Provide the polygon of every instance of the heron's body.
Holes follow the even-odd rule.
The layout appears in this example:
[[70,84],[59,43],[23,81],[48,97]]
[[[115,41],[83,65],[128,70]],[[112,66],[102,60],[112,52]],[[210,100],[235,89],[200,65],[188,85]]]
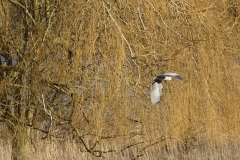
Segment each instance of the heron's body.
[[160,98],[162,90],[162,83],[159,83],[159,84],[155,82],[152,84],[151,91],[151,99],[153,104],[157,104],[160,100]]
[[153,104],[156,104],[160,102],[160,98],[162,93],[162,87],[163,89],[162,82],[164,80],[172,80],[172,78],[179,79],[177,80],[183,81],[183,80],[178,74],[174,73],[165,73],[163,74],[158,76],[154,78],[153,83],[152,81],[151,92],[151,100]]

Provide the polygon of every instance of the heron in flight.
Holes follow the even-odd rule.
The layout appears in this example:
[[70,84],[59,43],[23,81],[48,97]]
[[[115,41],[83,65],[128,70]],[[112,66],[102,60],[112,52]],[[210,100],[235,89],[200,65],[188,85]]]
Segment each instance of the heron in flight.
[[172,78],[179,79],[177,80],[183,81],[183,80],[178,74],[174,73],[165,73],[163,74],[162,74],[154,78],[152,83],[151,90],[151,100],[153,104],[156,104],[160,102],[160,98],[162,93],[162,87],[163,89],[162,82],[164,80],[172,80]]

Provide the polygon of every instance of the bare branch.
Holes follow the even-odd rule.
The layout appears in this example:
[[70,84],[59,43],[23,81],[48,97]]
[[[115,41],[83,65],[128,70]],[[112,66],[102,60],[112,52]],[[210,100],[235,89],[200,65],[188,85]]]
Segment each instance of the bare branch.
[[121,36],[124,40],[128,46],[129,50],[131,54],[131,57],[134,58],[135,56],[130,45],[125,37],[122,32],[121,29],[114,18],[113,17],[109,10],[103,1],[103,4],[109,15],[112,21],[113,21],[121,35]]
[[[74,129],[78,136],[78,137],[82,143],[84,147],[87,151],[88,152],[97,157],[101,157],[102,155],[102,151],[99,151],[93,150],[97,143],[98,143],[97,141],[95,145],[94,143],[94,146],[90,148],[88,148],[86,144],[80,134],[77,128],[71,123],[70,124],[73,129]],[[97,152],[97,156],[96,154]]]
[[166,27],[166,28],[170,30],[178,36],[180,37],[178,38],[184,39],[188,39],[186,40],[193,41],[184,36],[178,33],[166,24],[162,17],[162,15],[157,11],[152,3],[148,1],[148,2],[151,6],[155,12],[160,18],[162,22]]

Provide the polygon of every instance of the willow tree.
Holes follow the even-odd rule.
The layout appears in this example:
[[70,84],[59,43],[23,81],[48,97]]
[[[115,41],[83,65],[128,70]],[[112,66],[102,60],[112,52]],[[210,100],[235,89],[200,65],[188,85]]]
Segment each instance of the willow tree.
[[[30,146],[34,131],[32,130],[41,130],[39,126],[47,119],[52,119],[51,111],[46,108],[47,102],[51,102],[49,100],[44,101],[44,94],[49,99],[50,94],[55,97],[50,100],[56,99],[60,99],[58,93],[61,91],[53,91],[52,87],[64,82],[65,75],[60,81],[57,72],[59,73],[63,69],[57,65],[63,65],[65,63],[58,64],[59,59],[63,60],[65,58],[67,51],[56,45],[51,47],[49,43],[51,35],[53,34],[52,29],[58,15],[57,7],[59,5],[57,1],[52,2],[35,0],[33,1],[20,1],[10,0],[2,2],[1,7],[3,10],[1,17],[5,23],[1,23],[1,58],[5,65],[1,66],[1,94],[1,118],[6,124],[14,137],[12,141],[13,153],[14,159],[26,159],[30,152]],[[48,68],[49,60],[51,60],[52,67]],[[47,76],[51,74],[50,72],[54,73],[53,78]],[[68,64],[65,69],[67,71],[69,65],[67,60],[65,64]],[[49,131],[43,130],[42,131],[47,133]],[[52,68],[54,64],[56,68]],[[57,84],[53,82],[57,80]],[[56,50],[53,52],[50,50]]]
[[[235,85],[238,77],[236,64],[238,44],[233,40],[238,36],[237,28],[238,22],[234,13],[235,8],[222,2],[218,4],[207,2],[175,2],[171,1],[155,2],[140,0],[135,2],[121,1],[52,1],[45,0],[23,1],[11,0],[1,3],[1,22],[0,53],[2,57],[0,91],[1,120],[7,125],[12,136],[13,156],[17,159],[27,159],[31,142],[39,132],[44,133],[41,138],[62,136],[65,138],[70,135],[76,142],[80,142],[80,148],[98,157],[105,153],[118,153],[135,147],[136,153],[135,158],[141,156],[146,149],[157,145],[164,149],[170,144],[174,143],[186,146],[193,144],[212,143],[219,142],[217,137],[231,133],[232,142],[238,137],[239,129],[239,123],[237,113],[239,100],[236,96],[239,91],[239,86]],[[187,82],[183,84],[173,83],[166,86],[170,94],[164,94],[160,105],[154,106],[150,103],[149,92],[150,85],[153,77],[165,71],[173,71],[179,73]],[[233,52],[228,46],[234,46]]]

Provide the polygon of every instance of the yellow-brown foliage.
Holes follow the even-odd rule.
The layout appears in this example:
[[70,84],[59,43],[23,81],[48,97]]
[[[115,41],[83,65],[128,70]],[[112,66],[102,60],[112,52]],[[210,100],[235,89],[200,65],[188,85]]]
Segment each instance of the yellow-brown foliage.
[[[157,145],[158,147],[171,146],[217,146],[221,146],[240,140],[240,121],[239,117],[240,89],[240,57],[239,30],[240,4],[236,1],[162,1],[146,0],[128,1],[124,0],[116,1],[73,1],[55,3],[52,12],[46,18],[37,20],[33,28],[27,28],[28,38],[24,40],[24,35],[19,30],[23,29],[22,22],[14,20],[16,28],[12,28],[11,22],[14,11],[5,9],[15,6],[5,1],[2,7],[6,13],[0,13],[6,23],[0,20],[1,34],[1,51],[8,54],[18,53],[21,58],[17,66],[19,71],[23,69],[24,77],[29,84],[26,88],[29,97],[33,96],[36,100],[34,109],[42,113],[36,116],[36,122],[32,122],[39,125],[39,119],[45,120],[48,116],[44,113],[40,96],[46,93],[46,98],[51,102],[52,90],[63,94],[72,102],[55,111],[56,104],[62,104],[66,103],[60,95],[48,106],[53,113],[53,118],[56,124],[66,120],[68,125],[62,125],[70,134],[79,136],[88,141],[90,149],[95,143],[98,150],[113,150],[120,151],[131,144],[139,144],[132,147],[137,147],[135,156],[140,156],[145,149]],[[164,82],[164,92],[160,103],[156,105],[151,104],[150,97],[150,87],[153,77],[165,72],[175,72],[180,74],[186,82],[182,83],[177,81]],[[5,90],[6,80],[13,72],[2,78],[0,88]],[[63,118],[69,116],[69,110],[73,111],[69,121]],[[6,68],[1,67],[1,73]],[[28,16],[28,23],[32,23]],[[6,102],[0,98],[1,103]],[[2,97],[7,97],[2,92]],[[4,48],[8,47],[8,53]],[[24,81],[20,84],[26,85]],[[60,92],[59,88],[65,90]],[[48,92],[45,87],[49,87]],[[20,104],[24,105],[23,100]]]

